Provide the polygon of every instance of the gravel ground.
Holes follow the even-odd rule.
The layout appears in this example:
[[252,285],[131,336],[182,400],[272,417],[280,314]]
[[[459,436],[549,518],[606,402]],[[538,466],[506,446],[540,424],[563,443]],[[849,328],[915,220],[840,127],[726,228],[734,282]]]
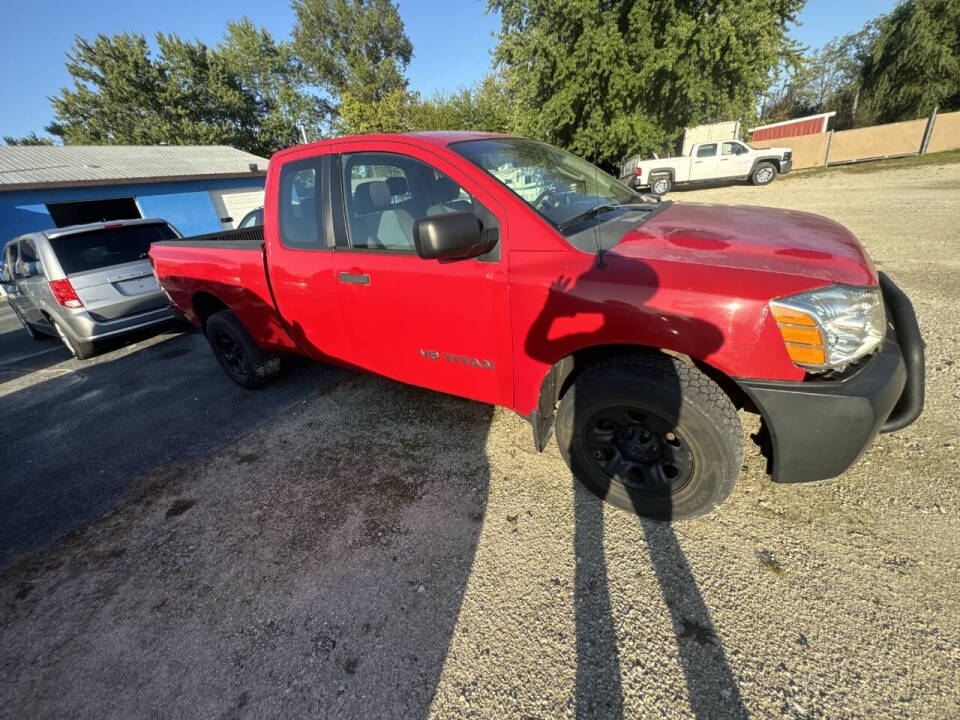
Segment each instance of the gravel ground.
[[[954,303],[960,299],[960,267],[955,246],[960,217],[960,164],[856,174],[839,171],[758,188],[738,186],[674,194],[675,201],[746,202],[816,211],[837,219],[861,237],[878,264],[912,296],[928,343],[928,406],[920,421],[903,432],[880,437],[859,463],[839,480],[800,486],[775,486],[763,476],[764,461],[749,443],[743,476],[731,500],[707,518],[672,526],[648,522],[604,506],[576,486],[554,446],[534,454],[528,425],[512,413],[338,369],[299,404],[202,462],[168,464],[131,480],[136,498],[47,548],[11,559],[0,571],[0,717],[198,717],[476,718],[637,717],[957,717],[960,712],[960,470],[958,466],[960,374]],[[745,434],[756,430],[756,419],[744,414]]]

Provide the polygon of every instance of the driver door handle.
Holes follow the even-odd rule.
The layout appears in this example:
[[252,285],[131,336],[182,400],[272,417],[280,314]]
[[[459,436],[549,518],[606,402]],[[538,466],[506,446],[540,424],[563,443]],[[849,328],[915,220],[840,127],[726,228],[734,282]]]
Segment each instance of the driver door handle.
[[370,285],[370,277],[368,274],[349,272],[340,272],[338,278],[341,283],[350,284]]

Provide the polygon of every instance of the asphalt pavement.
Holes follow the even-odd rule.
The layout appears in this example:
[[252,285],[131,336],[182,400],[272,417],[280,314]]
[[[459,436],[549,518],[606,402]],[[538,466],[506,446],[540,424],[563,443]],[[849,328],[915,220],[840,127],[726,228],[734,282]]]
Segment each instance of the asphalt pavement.
[[175,323],[105,347],[105,353],[87,361],[75,361],[57,339],[32,340],[23,330],[5,299],[0,306],[0,451],[2,474],[0,485],[0,565],[11,555],[53,540],[74,527],[97,519],[106,509],[131,496],[130,481],[139,474],[170,463],[188,464],[208,455],[313,394],[335,371],[307,363],[298,363],[267,393],[256,393],[239,388],[226,377],[214,359],[202,334]]

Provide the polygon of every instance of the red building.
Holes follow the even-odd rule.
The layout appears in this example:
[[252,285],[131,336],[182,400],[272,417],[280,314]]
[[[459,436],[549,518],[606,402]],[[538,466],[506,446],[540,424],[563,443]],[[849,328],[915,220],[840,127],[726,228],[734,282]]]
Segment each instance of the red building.
[[751,139],[756,141],[823,133],[827,131],[829,118],[834,116],[837,112],[831,112],[818,114],[755,127],[748,130],[751,134]]

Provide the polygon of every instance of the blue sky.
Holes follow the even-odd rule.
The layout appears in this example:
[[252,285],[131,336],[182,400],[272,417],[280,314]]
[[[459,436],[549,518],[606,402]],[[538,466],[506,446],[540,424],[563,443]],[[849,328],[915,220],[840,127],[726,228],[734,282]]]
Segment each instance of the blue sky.
[[[127,30],[151,36],[159,30],[214,44],[222,37],[226,20],[246,15],[280,39],[289,36],[294,17],[287,0],[149,0],[46,0],[41,12],[35,3],[7,0],[0,29],[0,135],[22,135],[34,130],[40,132],[53,117],[48,97],[70,82],[65,67],[65,52],[72,46],[74,33],[90,38],[99,33],[111,34]],[[489,70],[495,32],[499,27],[499,18],[485,13],[486,2],[479,0],[399,0],[398,5],[416,54],[408,70],[412,88],[426,94],[473,84]],[[892,8],[896,0],[809,0],[800,18],[802,24],[791,31],[795,39],[817,48],[835,36],[860,28],[865,21]]]

